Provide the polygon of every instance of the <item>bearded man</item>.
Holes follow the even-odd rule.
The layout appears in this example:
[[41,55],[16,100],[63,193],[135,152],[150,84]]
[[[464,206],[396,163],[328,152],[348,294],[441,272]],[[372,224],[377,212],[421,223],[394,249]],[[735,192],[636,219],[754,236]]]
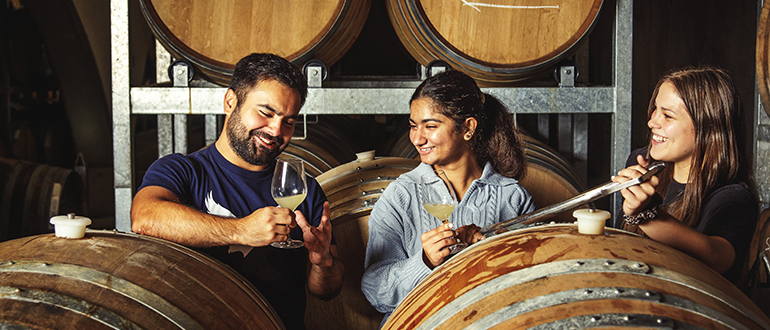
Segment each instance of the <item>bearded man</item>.
[[[333,298],[341,289],[344,267],[339,258],[332,237],[329,206],[323,191],[314,179],[307,178],[308,190],[306,199],[295,211],[279,207],[272,197],[270,188],[277,157],[287,146],[294,131],[299,112],[307,96],[307,82],[300,70],[283,58],[270,54],[251,54],[240,60],[236,65],[230,85],[224,97],[225,126],[216,143],[188,155],[172,154],[157,160],[150,166],[133,201],[131,212],[133,232],[168,240],[197,249],[231,266],[252,283],[266,298],[288,329],[304,329],[305,284],[313,295],[326,300]],[[273,242],[284,242],[289,237],[304,241],[304,249],[280,249],[269,246]],[[308,259],[312,267],[307,270]]]

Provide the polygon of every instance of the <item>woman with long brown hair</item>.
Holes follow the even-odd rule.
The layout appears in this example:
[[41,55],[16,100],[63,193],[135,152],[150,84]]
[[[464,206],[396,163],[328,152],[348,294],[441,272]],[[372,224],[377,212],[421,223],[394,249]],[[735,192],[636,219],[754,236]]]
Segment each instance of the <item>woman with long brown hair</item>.
[[[409,292],[436,267],[443,263],[450,255],[449,246],[460,241],[470,245],[483,238],[479,227],[510,219],[534,210],[535,206],[530,195],[517,181],[526,172],[526,161],[521,143],[511,115],[497,99],[482,92],[472,78],[461,72],[450,70],[427,79],[417,88],[410,100],[410,139],[420,155],[422,163],[413,170],[402,175],[388,186],[372,210],[369,220],[369,234],[362,287],[365,296],[376,309],[386,314],[383,322]],[[458,203],[446,225],[429,214],[423,206],[421,178],[438,179],[433,170],[442,170],[456,192]]]
[[648,182],[622,191],[624,229],[637,232],[685,252],[708,265],[733,282],[737,282],[752,237],[758,214],[758,204],[746,148],[744,116],[740,97],[734,82],[726,72],[712,68],[689,68],[670,72],[660,79],[652,96],[648,110],[648,126],[650,130],[650,140],[647,147],[635,150],[628,159],[627,167],[612,180],[622,182],[646,172],[645,166],[655,161],[666,162],[666,169]]

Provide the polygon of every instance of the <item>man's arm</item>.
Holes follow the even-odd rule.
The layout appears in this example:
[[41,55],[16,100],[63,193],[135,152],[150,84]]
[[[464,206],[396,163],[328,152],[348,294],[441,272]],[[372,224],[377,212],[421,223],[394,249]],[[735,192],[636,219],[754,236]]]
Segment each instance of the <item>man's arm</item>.
[[322,265],[311,263],[311,268],[308,277],[308,288],[311,293],[318,298],[324,300],[330,300],[336,296],[340,291],[342,287],[342,282],[344,277],[345,267],[338,255],[336,245],[331,245],[330,250],[331,262],[327,262]]
[[264,207],[243,218],[228,218],[211,215],[181,204],[178,198],[171,192],[165,188],[154,186],[149,186],[140,190],[133,199],[131,214],[133,232],[161,238],[187,246],[198,247],[206,247],[236,244],[255,246],[264,246],[275,241],[283,241],[287,238],[290,228],[295,225],[293,212],[285,208],[271,207]]
[[345,268],[337,253],[336,245],[331,245],[332,228],[330,218],[330,210],[328,202],[324,202],[323,208],[323,212],[319,226],[315,227],[309,224],[302,213],[298,211],[296,213],[297,224],[302,228],[305,242],[305,246],[308,250],[308,257],[311,265],[308,275],[308,290],[315,296],[323,300],[329,300],[333,298],[340,292],[344,276]]

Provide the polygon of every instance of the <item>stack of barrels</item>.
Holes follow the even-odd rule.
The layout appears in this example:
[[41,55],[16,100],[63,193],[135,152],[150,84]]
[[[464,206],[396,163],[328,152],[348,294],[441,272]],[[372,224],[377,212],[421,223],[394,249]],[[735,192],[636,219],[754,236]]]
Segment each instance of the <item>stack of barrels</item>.
[[[483,86],[510,86],[549,75],[555,65],[569,56],[586,40],[599,14],[604,0],[539,0],[522,3],[504,4],[497,1],[426,1],[388,0],[386,4],[392,27],[402,44],[415,60],[425,66],[435,60],[441,60],[473,77]],[[372,4],[370,0],[303,0],[281,1],[265,0],[212,2],[203,0],[179,2],[168,0],[141,0],[141,7],[154,35],[175,58],[188,60],[199,74],[218,84],[227,85],[237,60],[252,52],[268,52],[277,54],[301,66],[313,58],[330,66],[340,59],[360,34]]]
[[78,173],[70,169],[14,159],[0,158],[0,204],[0,241],[31,235],[52,232],[49,221],[52,216],[69,213],[75,213],[82,214],[85,210],[82,179]]

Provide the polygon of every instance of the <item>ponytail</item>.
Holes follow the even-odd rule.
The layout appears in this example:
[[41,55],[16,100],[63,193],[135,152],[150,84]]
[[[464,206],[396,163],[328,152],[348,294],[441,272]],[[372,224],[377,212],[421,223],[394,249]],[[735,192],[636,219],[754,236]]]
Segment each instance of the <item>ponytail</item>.
[[524,151],[519,133],[515,126],[512,116],[498,99],[490,95],[485,95],[483,107],[484,120],[479,120],[479,126],[477,130],[477,134],[470,142],[479,163],[482,167],[486,162],[490,162],[495,170],[503,176],[519,179],[525,177],[527,166]]

